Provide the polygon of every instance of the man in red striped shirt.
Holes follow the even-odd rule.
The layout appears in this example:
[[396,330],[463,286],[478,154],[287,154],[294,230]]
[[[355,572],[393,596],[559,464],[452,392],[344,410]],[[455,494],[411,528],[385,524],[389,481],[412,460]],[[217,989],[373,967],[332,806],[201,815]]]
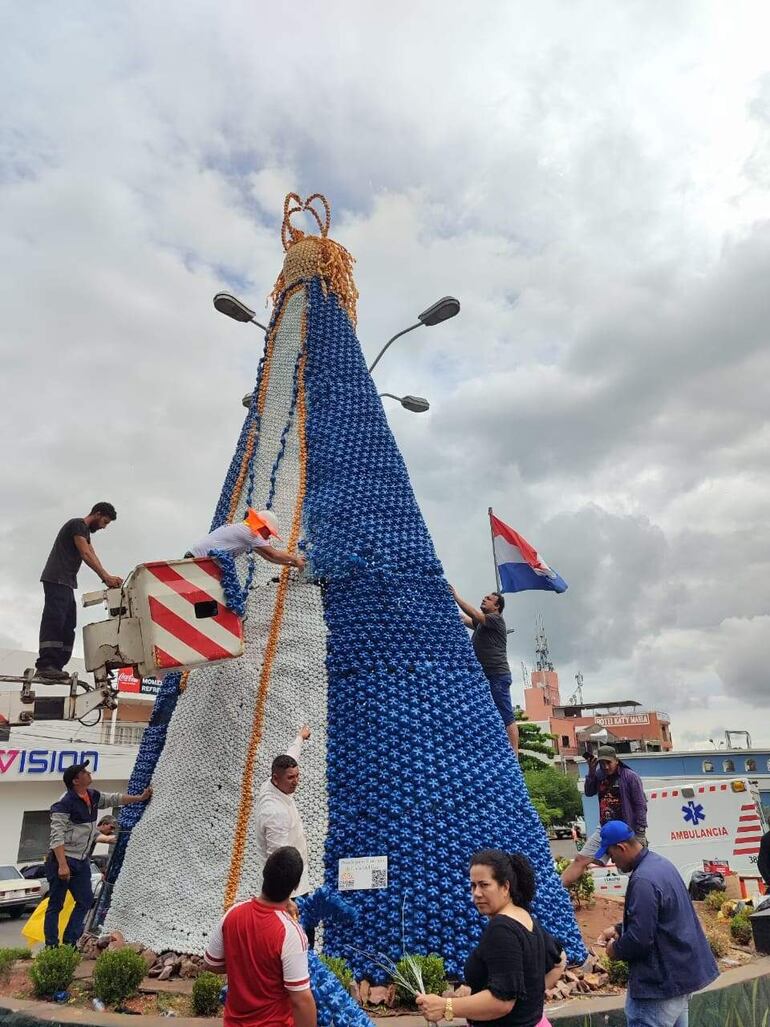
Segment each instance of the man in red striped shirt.
[[316,1027],[316,1008],[309,981],[307,938],[300,925],[287,914],[290,897],[299,883],[303,869],[302,858],[295,847],[285,846],[274,851],[265,862],[261,895],[231,907],[215,930],[206,948],[205,963],[214,971],[227,974],[228,988],[224,1012],[224,1027]]

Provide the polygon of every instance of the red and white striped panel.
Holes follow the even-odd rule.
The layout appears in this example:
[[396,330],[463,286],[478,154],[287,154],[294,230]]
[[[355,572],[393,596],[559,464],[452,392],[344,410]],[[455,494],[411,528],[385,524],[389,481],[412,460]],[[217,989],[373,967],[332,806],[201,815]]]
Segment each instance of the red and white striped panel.
[[[681,796],[681,789],[675,789],[656,790],[649,792],[649,800],[660,799],[665,799],[671,797],[675,798]],[[701,786],[693,791],[699,794],[712,793],[719,791],[728,791],[728,784],[711,785]]]
[[761,840],[763,835],[762,823],[755,804],[751,802],[742,805],[739,817],[739,824],[737,830],[737,835],[733,855],[753,855],[758,854]]
[[134,587],[147,607],[149,616],[143,627],[145,659],[153,668],[160,670],[185,669],[240,656],[243,652],[243,624],[239,616],[225,606],[219,566],[210,557],[170,562],[145,563],[136,578]]

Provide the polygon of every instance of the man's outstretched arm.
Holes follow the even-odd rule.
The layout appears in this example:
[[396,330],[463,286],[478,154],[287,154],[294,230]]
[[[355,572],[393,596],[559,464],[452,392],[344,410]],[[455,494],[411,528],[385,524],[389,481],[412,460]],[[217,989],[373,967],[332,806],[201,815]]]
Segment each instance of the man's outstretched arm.
[[480,624],[484,624],[486,619],[484,614],[481,610],[474,607],[459,596],[454,586],[450,586],[454,599],[461,611],[461,618],[467,627],[474,627]]
[[105,585],[111,588],[119,587],[122,583],[123,578],[109,574],[104,568],[89,541],[84,537],[76,534],[73,538],[74,543],[82,559],[86,564],[90,568],[95,572]]
[[277,549],[271,546],[258,546],[253,551],[268,562],[280,565],[289,566],[302,570],[305,565],[305,559],[300,554],[292,555],[285,551]]
[[285,749],[285,753],[293,757],[299,764],[303,743],[310,739],[311,733],[309,726],[306,724],[299,728],[295,737],[288,747]]

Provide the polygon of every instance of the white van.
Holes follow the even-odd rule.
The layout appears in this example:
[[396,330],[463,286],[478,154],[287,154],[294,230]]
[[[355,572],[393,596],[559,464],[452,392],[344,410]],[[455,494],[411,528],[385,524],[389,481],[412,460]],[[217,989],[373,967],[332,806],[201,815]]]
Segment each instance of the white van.
[[[672,861],[688,885],[693,871],[712,870],[739,877],[743,896],[763,890],[757,864],[761,838],[767,830],[758,789],[747,778],[715,782],[696,782],[689,784],[664,784],[646,788],[648,824],[647,837],[650,849]],[[596,894],[619,899],[625,894],[628,878],[611,865],[606,868],[592,867]]]

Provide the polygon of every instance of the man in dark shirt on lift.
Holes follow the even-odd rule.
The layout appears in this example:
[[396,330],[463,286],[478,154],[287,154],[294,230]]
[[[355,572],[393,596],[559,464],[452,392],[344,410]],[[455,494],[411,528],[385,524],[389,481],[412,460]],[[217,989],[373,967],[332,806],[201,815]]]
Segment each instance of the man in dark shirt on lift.
[[505,601],[501,593],[495,591],[484,597],[478,610],[459,596],[453,587],[453,595],[460,610],[463,623],[473,631],[471,639],[476,656],[489,683],[492,697],[503,721],[510,744],[518,756],[519,733],[511,700],[512,677],[507,658],[507,629],[502,613]]
[[74,591],[77,586],[77,573],[83,561],[93,570],[109,589],[122,585],[122,578],[109,574],[101,564],[90,542],[91,534],[106,527],[116,519],[116,512],[111,503],[101,502],[94,505],[90,513],[85,518],[74,518],[66,522],[58,533],[41,576],[45,598],[39,637],[39,654],[36,664],[37,675],[52,681],[66,680],[69,676],[63,669],[70,660],[74,643],[77,613]]

